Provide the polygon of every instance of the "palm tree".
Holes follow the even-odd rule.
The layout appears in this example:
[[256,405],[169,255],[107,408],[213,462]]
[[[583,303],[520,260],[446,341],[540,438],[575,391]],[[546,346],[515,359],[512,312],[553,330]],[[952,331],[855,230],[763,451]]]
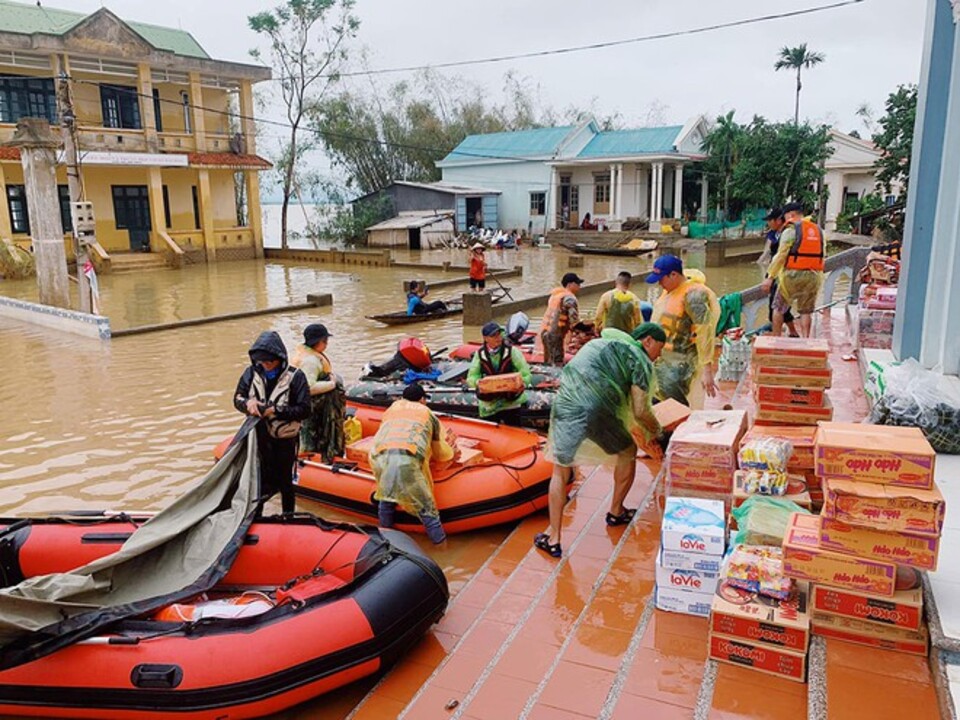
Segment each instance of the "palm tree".
[[726,222],[729,218],[729,195],[732,176],[739,159],[741,145],[744,132],[743,127],[734,120],[735,111],[731,110],[726,115],[718,117],[714,125],[704,138],[703,147],[712,163],[723,178],[723,217],[722,234],[725,239]]
[[801,70],[805,68],[809,69],[825,60],[824,53],[812,52],[808,51],[806,43],[793,48],[786,47],[781,48],[779,58],[775,64],[775,70],[796,69],[796,92],[795,115],[795,124],[799,123],[799,100],[801,88]]

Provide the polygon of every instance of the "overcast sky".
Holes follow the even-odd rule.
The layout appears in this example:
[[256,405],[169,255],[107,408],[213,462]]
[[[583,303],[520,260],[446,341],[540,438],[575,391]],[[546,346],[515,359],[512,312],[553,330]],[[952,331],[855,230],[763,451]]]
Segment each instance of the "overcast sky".
[[[859,4],[809,15],[689,36],[564,55],[461,68],[451,70],[499,94],[504,73],[511,69],[529,78],[543,102],[563,109],[571,104],[589,107],[593,98],[597,114],[621,113],[627,126],[643,124],[653,106],[668,124],[679,124],[700,112],[712,118],[733,108],[742,122],[757,113],[775,121],[793,118],[794,75],[772,70],[780,46],[803,43],[826,56],[826,62],[805,73],[800,116],[835,125],[841,130],[864,129],[854,112],[865,102],[880,116],[886,96],[899,84],[918,82],[927,1],[923,0],[866,0]],[[361,21],[356,47],[366,47],[369,68],[419,65],[562,47],[687,29],[829,4],[836,0],[496,0],[357,0],[356,11]],[[268,0],[203,1],[199,0],[105,0],[43,0],[45,5],[90,12],[104,4],[122,18],[184,28],[215,58],[250,62],[248,51],[259,39],[247,26],[247,16],[277,4]]]

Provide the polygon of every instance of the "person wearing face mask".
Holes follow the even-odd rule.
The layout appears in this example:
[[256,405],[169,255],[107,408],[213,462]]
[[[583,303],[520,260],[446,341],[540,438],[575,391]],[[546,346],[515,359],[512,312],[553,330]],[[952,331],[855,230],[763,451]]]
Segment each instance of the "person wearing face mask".
[[286,349],[278,332],[268,331],[260,334],[248,351],[251,363],[244,371],[238,382],[234,396],[234,407],[243,414],[263,419],[257,426],[257,440],[260,464],[260,504],[279,491],[283,514],[292,513],[296,507],[293,486],[301,422],[309,416],[311,410],[310,387],[303,372],[288,365]]

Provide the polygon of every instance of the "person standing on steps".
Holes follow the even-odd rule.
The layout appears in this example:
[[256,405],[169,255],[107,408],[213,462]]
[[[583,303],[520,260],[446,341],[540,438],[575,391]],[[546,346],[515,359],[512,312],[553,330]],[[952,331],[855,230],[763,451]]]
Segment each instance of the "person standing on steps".
[[276,492],[280,493],[283,514],[293,513],[295,509],[295,497],[293,487],[301,423],[310,414],[310,393],[307,379],[300,370],[288,365],[286,349],[279,334],[272,330],[260,334],[248,351],[251,363],[244,371],[238,382],[233,399],[235,409],[247,415],[262,418],[256,429],[259,456],[261,491],[260,506]]
[[[780,234],[784,226],[783,209],[774,207],[765,217],[768,228],[763,256],[758,261],[765,272],[778,252],[780,244]],[[768,319],[772,328],[774,321],[774,302],[777,296],[778,286],[778,280],[774,279],[768,294]],[[791,337],[799,337],[795,322],[795,318],[788,307],[783,316],[783,323],[787,325]]]
[[623,503],[634,481],[638,443],[651,458],[662,458],[662,451],[656,441],[662,430],[652,411],[652,400],[656,383],[653,365],[659,354],[666,336],[662,328],[652,323],[645,327],[639,342],[625,333],[614,330],[609,338],[599,338],[587,343],[562,371],[559,390],[552,406],[546,451],[555,464],[549,487],[549,528],[534,537],[534,546],[556,559],[562,556],[561,533],[563,509],[567,499],[567,488],[575,467],[584,464],[613,464],[614,489],[605,522],[610,526],[628,525],[636,513],[635,509],[625,507]]

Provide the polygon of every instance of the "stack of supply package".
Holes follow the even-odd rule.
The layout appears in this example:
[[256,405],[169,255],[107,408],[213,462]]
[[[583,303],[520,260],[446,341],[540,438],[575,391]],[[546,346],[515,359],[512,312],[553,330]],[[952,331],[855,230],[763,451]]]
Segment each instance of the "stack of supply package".
[[862,348],[876,348],[889,349],[892,345],[893,328],[896,308],[899,262],[872,253],[868,258],[867,264],[861,273],[861,282],[855,322],[858,346]]
[[944,498],[933,482],[935,453],[919,429],[842,423],[823,423],[818,430],[815,449],[817,473],[822,479],[825,496],[822,516],[793,514],[783,544],[784,572],[790,577],[811,582],[812,632],[847,641],[922,655],[927,653],[928,637],[923,621],[919,571],[936,569],[940,537],[945,511]]
[[790,338],[766,335],[756,338],[753,349],[753,368],[757,406],[756,424],[805,425],[814,426],[821,421],[830,421],[834,415],[825,390],[831,386],[832,374],[828,364],[829,346],[826,340],[811,338]]
[[[741,459],[745,448],[749,449],[762,441],[771,439],[789,443],[791,451],[786,463],[786,487],[783,495],[804,508],[809,509],[820,508],[823,500],[822,489],[815,473],[814,443],[817,427],[811,426],[753,425],[743,437],[741,441]],[[749,494],[743,486],[747,483],[747,478],[741,474],[745,469],[741,461],[741,472],[735,476],[734,505],[738,506],[748,498]]]
[[731,508],[734,477],[737,466],[737,451],[747,426],[747,414],[741,410],[725,411],[694,411],[673,433],[666,454],[666,496],[694,497],[722,501],[726,510]]
[[655,602],[657,609],[707,617],[710,612],[712,600],[718,584],[721,560],[724,552],[726,531],[724,504],[720,501],[688,497],[666,497],[661,529],[661,542],[656,565]]

